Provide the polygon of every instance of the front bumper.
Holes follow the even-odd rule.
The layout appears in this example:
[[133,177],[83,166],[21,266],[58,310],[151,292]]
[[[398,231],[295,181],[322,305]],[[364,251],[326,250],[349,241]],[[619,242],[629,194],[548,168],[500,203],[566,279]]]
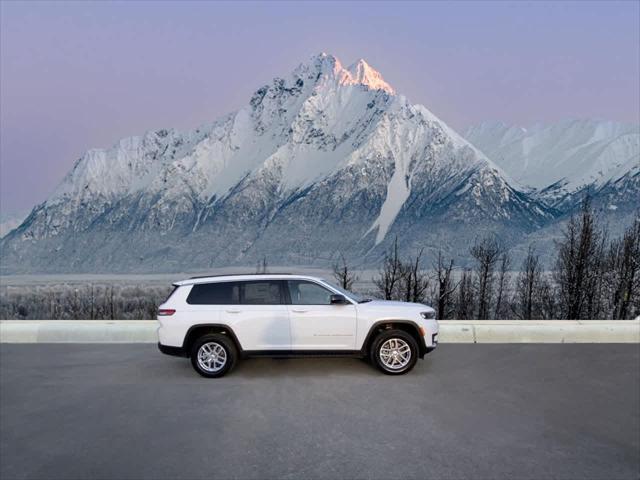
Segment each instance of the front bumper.
[[431,337],[431,346],[426,347],[425,355],[435,350],[438,344],[438,333],[434,333]]

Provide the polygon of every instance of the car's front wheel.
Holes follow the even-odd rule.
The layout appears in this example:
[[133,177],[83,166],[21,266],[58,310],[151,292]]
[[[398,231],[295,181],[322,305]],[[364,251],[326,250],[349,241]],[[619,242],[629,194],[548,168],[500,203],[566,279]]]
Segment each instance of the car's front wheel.
[[222,334],[209,334],[201,337],[194,342],[191,352],[191,362],[195,370],[204,377],[213,378],[221,377],[230,371],[234,366],[237,360],[238,355],[236,347],[228,337]]
[[383,373],[391,375],[398,375],[406,373],[414,367],[418,358],[418,345],[413,336],[402,330],[387,330],[380,333],[374,340],[371,351],[371,360]]

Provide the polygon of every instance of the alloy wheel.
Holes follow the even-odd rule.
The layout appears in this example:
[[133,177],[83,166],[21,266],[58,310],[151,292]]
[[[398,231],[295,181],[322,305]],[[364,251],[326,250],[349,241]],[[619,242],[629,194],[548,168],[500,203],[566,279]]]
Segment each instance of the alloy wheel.
[[407,342],[399,338],[392,338],[385,341],[379,348],[379,356],[380,360],[385,367],[391,370],[399,370],[407,366],[411,359],[411,347]]
[[216,342],[208,342],[201,345],[198,351],[197,356],[198,365],[205,371],[209,373],[214,373],[220,371],[225,365],[227,361],[227,353],[223,346]]

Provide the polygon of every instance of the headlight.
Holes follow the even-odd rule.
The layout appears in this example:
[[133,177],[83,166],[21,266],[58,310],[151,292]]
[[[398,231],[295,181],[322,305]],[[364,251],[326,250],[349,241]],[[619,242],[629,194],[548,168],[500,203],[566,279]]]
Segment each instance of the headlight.
[[420,312],[421,317],[424,319],[435,319],[435,311],[431,311],[427,312]]

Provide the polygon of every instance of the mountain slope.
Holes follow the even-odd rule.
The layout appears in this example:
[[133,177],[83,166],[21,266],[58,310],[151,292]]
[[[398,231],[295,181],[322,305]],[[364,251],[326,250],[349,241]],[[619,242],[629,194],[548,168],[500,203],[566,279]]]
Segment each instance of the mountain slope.
[[4,236],[17,227],[23,222],[26,217],[26,213],[6,213],[2,212],[0,215],[0,238],[4,237]]
[[[637,184],[637,177],[640,172],[640,126],[594,120],[572,120],[549,125],[538,125],[528,129],[506,125],[502,123],[486,123],[467,129],[465,137],[496,162],[516,181],[524,186],[535,190],[537,197],[558,208],[570,211],[586,193],[599,198],[601,191],[608,199],[609,205],[616,209],[619,204],[636,203],[640,198],[637,192],[633,194],[633,186]],[[616,190],[620,195],[610,196]]]
[[364,264],[376,263],[393,237],[403,238],[402,249],[441,248],[446,237],[445,248],[464,250],[478,231],[491,230],[513,239],[550,221],[554,212],[513,187],[501,169],[422,106],[412,104],[389,85],[380,74],[362,60],[345,69],[335,57],[323,53],[298,66],[292,73],[258,89],[245,107],[213,123],[187,133],[163,130],[123,140],[108,150],[89,150],[76,164],[52,196],[33,210],[24,223],[1,241],[3,272],[46,271],[178,271],[204,269],[219,265],[252,263],[266,255],[270,263],[327,264],[339,249]]

